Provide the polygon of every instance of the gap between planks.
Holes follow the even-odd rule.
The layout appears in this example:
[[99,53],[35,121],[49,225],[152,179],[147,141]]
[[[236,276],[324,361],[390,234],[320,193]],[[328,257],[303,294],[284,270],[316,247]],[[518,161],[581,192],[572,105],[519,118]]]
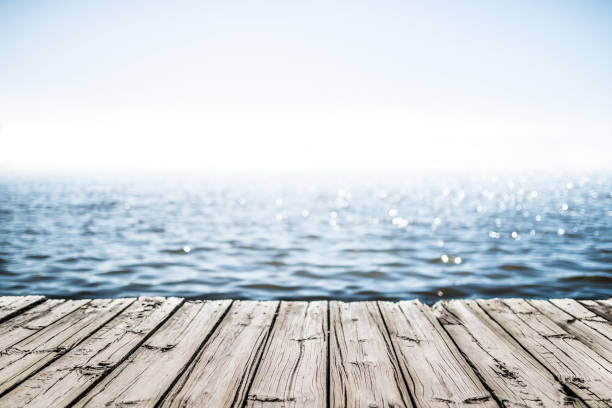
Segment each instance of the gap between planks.
[[0,298],[0,406],[58,407],[69,406],[147,407],[202,406],[265,408],[296,407],[330,408],[341,407],[420,407],[475,406],[492,407],[500,405],[601,407],[610,406],[612,384],[610,347],[612,306],[611,300],[589,301],[562,299],[527,301],[514,299],[440,302],[431,308],[416,301],[390,302],[326,302],[188,301],[174,298],[77,301],[47,300],[42,297]]

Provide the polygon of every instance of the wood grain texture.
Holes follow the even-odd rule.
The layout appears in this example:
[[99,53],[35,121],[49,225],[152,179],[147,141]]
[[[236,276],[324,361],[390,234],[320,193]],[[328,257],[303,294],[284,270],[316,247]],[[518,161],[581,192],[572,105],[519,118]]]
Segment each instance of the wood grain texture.
[[582,322],[586,325],[599,332],[607,338],[612,340],[612,322],[605,318],[593,312],[574,299],[551,299],[550,302],[565,312],[571,315],[573,318]]
[[348,303],[333,301],[330,306],[330,407],[361,408],[403,408],[412,406],[406,385],[396,360],[395,354],[382,317],[375,302],[360,302]]
[[211,337],[163,401],[160,407],[242,407],[246,398],[247,388],[253,377],[265,341],[268,335],[279,302],[236,301]]
[[40,408],[67,407],[99,379],[111,371],[149,335],[151,331],[158,327],[183,300],[178,298],[140,298],[120,314],[76,347],[31,377],[0,399],[0,406]]
[[24,310],[40,302],[44,301],[44,296],[6,296],[4,297],[0,297],[0,322],[7,320],[23,311]]
[[592,300],[580,300],[579,302],[588,309],[594,313],[602,317],[611,322],[612,322],[612,307],[602,301]]
[[117,299],[115,300],[94,300],[82,306],[75,311],[56,321],[52,324],[8,348],[0,357],[0,394],[4,394],[8,390],[39,370],[44,366],[68,351],[114,317],[132,303],[135,299]]
[[612,407],[612,311],[612,300],[460,300],[439,302],[433,309],[417,301],[391,302],[307,302],[189,301],[171,298],[64,301],[12,297],[0,299],[8,317],[0,326],[0,407],[102,407],[106,408],[155,407],[335,408],[340,407],[388,408],[481,406],[486,407]]
[[59,319],[74,311],[89,301],[85,300],[74,301],[56,300],[48,300],[41,303],[5,322],[0,325],[0,350],[4,350],[26,338],[36,332],[45,328]]
[[571,397],[545,368],[527,352],[479,307],[475,300],[450,300],[437,303],[434,307],[438,319],[462,352],[501,404],[510,407],[555,407],[564,406],[585,407],[582,402]]
[[591,312],[575,301],[570,299],[555,299],[550,301],[542,300],[530,300],[528,303],[544,314],[567,333],[572,335],[609,361],[612,362],[612,324],[605,319]]
[[612,339],[612,322],[588,309],[574,299],[551,299],[550,302],[572,316],[574,318],[582,322],[586,325],[599,332],[608,339]]
[[415,403],[419,407],[477,407],[498,407],[496,403],[428,307],[416,300],[397,303],[379,302],[380,308],[390,333],[390,337],[397,355],[400,368],[402,369]]
[[327,403],[327,334],[328,330],[327,317],[327,302],[320,301],[316,302],[282,302],[267,346],[264,352],[257,372],[247,398],[247,407],[256,408],[296,408],[300,407],[325,408]]
[[229,300],[221,301],[191,301],[184,304],[141,346],[74,405],[76,407],[155,407],[175,380],[183,371],[231,304]]
[[594,407],[609,407],[612,400],[612,364],[556,324],[548,317],[540,312],[526,301],[522,299],[510,299],[502,300],[478,300],[479,305],[517,341],[542,364],[548,368],[560,382],[578,396],[588,405]]

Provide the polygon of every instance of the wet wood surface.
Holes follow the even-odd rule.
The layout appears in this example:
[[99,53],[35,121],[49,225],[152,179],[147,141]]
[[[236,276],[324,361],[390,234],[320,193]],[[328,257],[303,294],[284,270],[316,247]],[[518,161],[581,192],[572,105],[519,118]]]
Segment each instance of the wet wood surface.
[[612,300],[539,299],[444,300],[430,307],[417,301],[388,302],[183,300],[179,298],[160,298],[73,300],[48,299],[38,296],[0,297],[0,407],[176,407],[321,408],[344,407],[383,408],[426,407],[612,407]]

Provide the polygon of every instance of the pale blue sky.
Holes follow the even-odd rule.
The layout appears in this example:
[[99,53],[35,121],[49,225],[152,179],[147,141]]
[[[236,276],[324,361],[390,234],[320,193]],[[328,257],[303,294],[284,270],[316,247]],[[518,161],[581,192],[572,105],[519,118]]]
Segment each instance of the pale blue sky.
[[124,170],[278,170],[383,169],[398,170],[474,168],[478,169],[612,167],[612,10],[611,1],[291,1],[75,1],[2,1],[0,7],[0,164],[6,168]]

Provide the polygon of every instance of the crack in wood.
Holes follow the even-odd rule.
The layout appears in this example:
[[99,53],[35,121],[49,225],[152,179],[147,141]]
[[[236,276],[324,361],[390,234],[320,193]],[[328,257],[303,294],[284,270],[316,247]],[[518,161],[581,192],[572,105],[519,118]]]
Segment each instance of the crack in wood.
[[250,401],[265,402],[295,402],[297,398],[291,397],[287,398],[283,398],[271,396],[249,395],[247,399]]
[[[412,302],[390,302],[322,303],[324,307],[309,314],[311,302],[285,302],[281,304],[301,304],[291,324],[301,329],[276,331],[285,316],[281,306],[274,311],[246,308],[236,317],[236,308],[227,305],[205,336],[186,348],[191,355],[166,378],[160,378],[161,368],[145,371],[157,362],[175,358],[180,342],[169,333],[160,341],[147,340],[162,324],[146,330],[134,323],[163,306],[164,299],[142,299],[138,309],[123,313],[99,300],[87,305],[60,308],[61,300],[51,300],[18,312],[0,298],[0,318],[4,312],[13,314],[0,323],[0,364],[0,406],[22,406],[6,399],[16,391],[29,400],[40,394],[33,407],[54,407],[57,401],[62,401],[61,388],[82,381],[85,385],[61,406],[81,407],[79,398],[93,406],[131,407],[140,406],[195,404],[255,407],[300,407],[333,408],[356,405],[365,408],[439,406],[534,407],[545,406],[602,407],[611,406],[610,378],[612,374],[610,321],[604,318],[612,316],[611,301],[576,301],[571,299],[451,301],[437,304],[432,308]],[[452,358],[465,359],[464,365],[481,391],[470,388],[469,392],[448,391],[467,371],[446,366]],[[239,354],[244,362],[230,370],[237,378],[210,375],[203,367],[217,365],[219,370],[228,370]],[[20,366],[17,379],[7,382],[2,377],[15,363]],[[244,336],[241,350],[224,350],[224,345]],[[118,357],[119,345],[129,341],[135,346]],[[150,388],[148,384],[159,384],[151,398],[139,391]],[[143,352],[150,359],[137,370],[133,370]],[[191,393],[204,386],[209,388],[193,400]],[[136,387],[124,395],[121,387],[128,383]],[[12,343],[5,336],[13,330],[19,333]],[[305,329],[307,319],[313,319],[315,331]],[[113,382],[113,377],[122,373],[123,385]],[[224,320],[232,318],[233,328],[225,327]],[[421,320],[418,310],[433,317]],[[311,384],[310,394],[304,393],[304,384]],[[146,371],[148,380],[139,381],[139,376]],[[316,377],[311,377],[313,364],[317,364]],[[75,317],[66,325],[66,316],[72,313]],[[70,355],[71,364],[61,363]],[[189,377],[201,377],[196,383]]]
[[155,350],[163,352],[166,352],[173,349],[175,346],[176,348],[176,344],[168,344],[164,346],[156,346],[149,344],[144,344],[143,347],[150,350]]
[[395,335],[396,338],[410,342],[416,343],[417,344],[421,343],[422,340],[420,339],[402,335]]

